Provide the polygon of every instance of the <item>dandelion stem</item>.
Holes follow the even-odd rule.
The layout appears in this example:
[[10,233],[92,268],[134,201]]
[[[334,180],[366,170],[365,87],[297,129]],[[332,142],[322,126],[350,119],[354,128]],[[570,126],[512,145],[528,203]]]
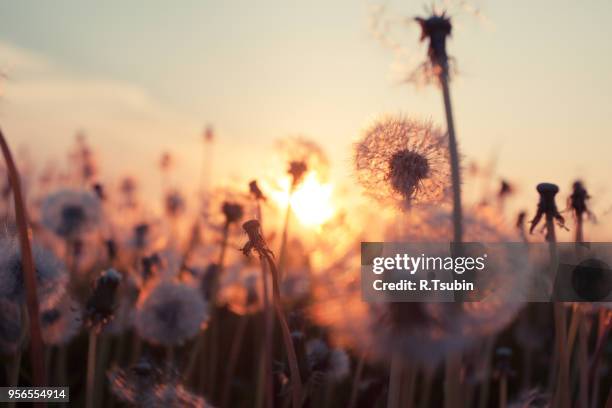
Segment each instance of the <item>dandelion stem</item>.
[[453,215],[454,237],[454,242],[461,243],[463,238],[462,219],[461,185],[460,166],[458,147],[455,130],[448,78],[448,65],[446,62],[442,68],[441,73],[439,77],[442,88],[449,139],[449,149],[451,168],[451,175],[453,203]]
[[495,336],[490,336],[485,340],[484,359],[484,376],[485,380],[480,388],[478,408],[484,408],[489,405],[490,387],[490,383],[492,358],[496,339]]
[[267,262],[271,272],[273,285],[273,301],[282,334],[283,340],[287,355],[291,377],[292,389],[292,396],[293,408],[299,408],[302,404],[302,383],[296,354],[288,325],[286,321],[282,307],[280,293],[278,271],[273,259],[269,253],[261,251],[260,256],[261,262]]
[[273,347],[272,343],[273,339],[274,325],[273,312],[270,306],[269,290],[268,273],[267,274],[268,269],[265,263],[261,267],[262,272],[264,312],[265,325],[264,330],[263,359],[263,367],[264,371],[263,376],[264,400],[266,401],[265,406],[269,408],[273,408],[273,389],[272,366],[272,353]]
[[598,406],[599,398],[599,387],[600,383],[599,372],[599,365],[605,346],[607,338],[611,328],[611,319],[610,312],[603,308],[601,308],[599,314],[599,324],[596,348],[592,360],[589,376],[592,384],[591,399],[591,406],[594,408]]
[[396,355],[391,359],[390,370],[389,384],[388,391],[387,408],[400,408],[401,386],[401,375],[402,371],[401,362],[401,355]]
[[579,322],[578,337],[578,354],[579,376],[579,407],[584,408],[588,408],[588,331],[587,324],[584,314]]
[[499,403],[499,408],[507,408],[508,390],[507,377],[506,375],[502,375],[500,379]]
[[366,352],[363,352],[359,358],[356,370],[353,379],[351,390],[350,398],[348,408],[353,408],[356,406],[359,388],[359,384],[362,376],[363,370],[365,366]]
[[222,392],[221,407],[227,407],[228,405],[230,395],[232,378],[236,367],[242,346],[242,341],[244,338],[244,334],[246,330],[248,321],[248,316],[240,316],[236,330],[233,336],[232,343],[230,347],[230,355],[227,364],[226,373]]
[[[569,373],[569,358],[566,327],[566,315],[563,303],[553,303],[555,327],[555,335],[558,359],[559,365],[555,396],[554,398],[561,408],[568,407],[570,400]],[[556,234],[554,220],[554,214],[548,212],[546,215],[546,222],[547,240],[549,245],[550,263],[550,276],[553,277],[557,268],[557,255]]]
[[[9,376],[8,381],[8,385],[11,387],[15,387],[19,385],[19,377],[22,358],[22,351],[20,347],[12,357],[11,365],[6,366],[9,368],[8,373]],[[16,406],[16,401],[14,400],[8,403],[9,408],[12,408]]]
[[95,329],[91,329],[89,335],[87,364],[86,391],[86,408],[94,408],[94,394],[95,380],[96,358],[97,335]]
[[26,294],[27,308],[29,317],[30,343],[30,355],[34,385],[43,386],[46,384],[44,363],[44,342],[43,344],[40,322],[40,317],[34,261],[33,261],[27,212],[21,188],[20,178],[9,147],[1,130],[0,131],[0,146],[6,163],[9,179],[13,193],[14,207],[21,253],[21,258]]
[[431,406],[430,404],[432,387],[433,382],[435,373],[434,369],[428,367],[424,367],[423,372],[424,370],[424,374],[421,397],[419,404],[419,408],[427,408]]
[[281,243],[279,251],[279,259],[278,263],[279,279],[282,280],[285,272],[286,256],[287,246],[289,227],[292,209],[291,202],[295,188],[293,183],[288,194],[288,200],[282,232]]
[[461,359],[461,354],[454,352],[447,357],[445,370],[444,389],[444,404],[445,408],[459,408],[463,406],[462,404],[463,400],[461,397],[460,383]]

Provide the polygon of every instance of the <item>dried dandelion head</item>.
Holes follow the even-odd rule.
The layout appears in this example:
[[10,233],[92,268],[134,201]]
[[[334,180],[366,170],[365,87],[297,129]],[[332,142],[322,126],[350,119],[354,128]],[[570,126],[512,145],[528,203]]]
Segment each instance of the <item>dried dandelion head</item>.
[[377,121],[366,130],[362,139],[355,147],[354,162],[357,179],[364,188],[366,193],[381,203],[391,203],[406,206],[414,203],[435,202],[443,200],[447,194],[449,186],[448,150],[445,145],[446,139],[440,130],[436,128],[429,122],[423,122],[395,116],[387,116]]
[[168,191],[165,197],[165,210],[167,215],[172,218],[181,215],[185,211],[186,207],[186,202],[184,197],[179,190],[175,189]]
[[249,184],[249,190],[254,199],[258,201],[266,201],[266,197],[261,190],[258,185],[256,180],[252,180]]
[[292,188],[295,188],[302,180],[304,176],[308,170],[307,164],[303,161],[291,161],[288,168],[287,173],[291,176],[292,180]]
[[[544,215],[547,220],[556,220],[560,226],[564,227],[564,219],[558,211],[555,201],[555,197],[559,190],[557,185],[550,183],[539,183],[536,188],[540,196],[536,214],[531,222],[530,233],[532,233]],[[547,230],[546,233],[546,240],[549,241],[554,238],[554,231],[549,231],[546,225]]]
[[43,200],[41,207],[42,216],[41,221],[44,226],[57,235],[65,239],[73,239],[78,237],[83,234],[91,231],[99,225],[102,215],[100,201],[92,192],[81,190],[71,190],[65,189],[52,193]]
[[230,224],[238,222],[243,216],[244,212],[243,206],[237,203],[225,201],[222,205],[222,211],[225,217],[226,224]]
[[320,179],[324,179],[328,176],[329,166],[329,161],[322,148],[315,142],[304,137],[298,136],[283,139],[277,142],[277,146],[282,156],[288,165],[288,173],[291,177],[293,186],[296,187],[301,181],[307,172],[314,171]]
[[149,290],[140,294],[135,319],[135,326],[140,336],[151,343],[169,346],[174,345],[180,345],[197,334],[209,318],[208,307],[198,290],[185,284],[171,281],[161,281]]
[[452,27],[450,18],[444,12],[440,14],[434,13],[427,18],[416,17],[415,19],[419,24],[421,28],[421,41],[429,41],[428,54],[431,63],[434,67],[438,67],[443,70],[447,68],[448,58],[446,50],[446,40],[451,35]]
[[591,213],[586,202],[591,198],[587,191],[582,182],[578,180],[573,183],[573,189],[572,193],[569,198],[569,207],[572,211],[577,220],[581,218],[585,215],[590,215]]
[[84,319],[87,326],[99,331],[102,327],[112,319],[114,314],[116,301],[117,290],[122,278],[120,273],[111,268],[102,272],[95,282],[92,293],[86,303],[84,314]]
[[203,135],[204,140],[206,143],[210,143],[214,141],[215,135],[214,129],[212,125],[207,125],[204,130]]

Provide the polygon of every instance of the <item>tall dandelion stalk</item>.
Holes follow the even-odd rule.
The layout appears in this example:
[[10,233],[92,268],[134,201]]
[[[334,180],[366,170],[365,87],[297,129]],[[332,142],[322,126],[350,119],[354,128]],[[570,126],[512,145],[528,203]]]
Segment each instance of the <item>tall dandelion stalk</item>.
[[30,355],[33,379],[34,385],[41,386],[46,385],[44,361],[44,347],[41,330],[39,305],[34,261],[33,260],[27,211],[22,192],[20,178],[9,147],[1,130],[0,131],[0,146],[7,167],[8,175],[13,194],[15,214],[21,252],[21,259],[25,285],[30,337]]
[[428,56],[432,71],[441,84],[448,132],[448,139],[450,157],[452,186],[453,210],[454,242],[461,243],[463,238],[462,219],[461,188],[461,180],[458,147],[454,123],[451,99],[449,85],[449,67],[448,56],[446,50],[446,43],[447,37],[451,35],[452,27],[451,20],[443,13],[441,15],[433,14],[427,18],[416,17],[416,21],[420,24],[422,30],[421,37],[421,41],[429,40]]
[[[428,55],[432,70],[441,85],[448,133],[448,146],[450,158],[452,192],[453,204],[453,241],[461,244],[463,237],[461,193],[461,182],[459,156],[452,107],[449,85],[449,64],[446,49],[446,41],[452,30],[451,20],[443,13],[439,15],[434,13],[427,18],[415,18],[421,27],[421,41],[429,40]],[[445,405],[449,407],[458,400],[460,392],[460,380],[461,356],[452,352],[447,359],[446,366],[445,391]]]
[[[531,222],[530,232],[531,234],[544,216],[545,220],[545,238],[549,245],[550,265],[550,276],[553,277],[557,268],[557,242],[555,221],[564,226],[564,219],[558,211],[555,201],[555,197],[559,190],[557,185],[549,183],[539,183],[536,189],[540,196],[535,217]],[[554,311],[556,350],[557,361],[559,364],[556,385],[556,391],[554,396],[557,406],[564,408],[569,407],[571,397],[569,381],[570,359],[568,350],[566,326],[566,315],[564,305],[556,301],[553,305]]]
[[285,350],[289,366],[290,374],[292,401],[293,408],[299,408],[302,404],[302,382],[296,353],[290,331],[283,311],[280,294],[279,281],[279,272],[275,263],[272,252],[269,249],[261,233],[260,223],[256,220],[251,220],[243,223],[243,228],[248,236],[249,240],[242,250],[247,257],[253,250],[258,254],[263,268],[266,264],[271,274],[273,286],[273,305],[275,309],[281,330]]

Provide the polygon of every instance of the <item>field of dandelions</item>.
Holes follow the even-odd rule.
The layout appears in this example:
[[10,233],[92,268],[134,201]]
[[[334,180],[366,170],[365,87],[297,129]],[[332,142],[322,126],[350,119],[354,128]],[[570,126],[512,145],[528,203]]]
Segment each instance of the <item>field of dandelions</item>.
[[[500,182],[478,164],[461,163],[453,121],[446,40],[453,26],[444,13],[416,19],[429,50],[426,62],[414,73],[440,89],[447,122],[437,124],[398,114],[380,117],[365,128],[353,150],[354,182],[370,200],[368,206],[339,208],[329,215],[318,201],[330,164],[323,147],[305,138],[287,138],[272,152],[283,159],[285,170],[271,179],[251,180],[231,186],[215,186],[204,163],[200,180],[184,190],[171,182],[177,158],[164,152],[150,170],[161,181],[163,194],[157,201],[143,195],[137,177],[110,178],[98,164],[96,147],[78,135],[66,165],[36,169],[19,160],[12,162],[10,135],[2,135],[3,161],[0,190],[0,352],[2,356],[1,385],[70,386],[70,405],[92,407],[368,407],[567,407],[598,408],[610,403],[611,305],[602,303],[516,303],[491,287],[495,301],[454,303],[365,303],[360,294],[360,242],[382,240],[402,242],[547,242],[553,254],[559,228],[570,228],[577,243],[588,239],[591,214],[586,180],[562,187],[546,181],[536,186],[540,202],[522,204],[528,211],[512,215],[503,206],[517,187],[507,179]],[[540,269],[521,274],[509,265],[507,285],[521,285],[544,274]],[[461,187],[483,181],[496,190],[483,197],[466,196]],[[211,161],[217,136],[211,127],[202,135],[204,162]],[[315,219],[309,227],[298,221],[309,212]]]

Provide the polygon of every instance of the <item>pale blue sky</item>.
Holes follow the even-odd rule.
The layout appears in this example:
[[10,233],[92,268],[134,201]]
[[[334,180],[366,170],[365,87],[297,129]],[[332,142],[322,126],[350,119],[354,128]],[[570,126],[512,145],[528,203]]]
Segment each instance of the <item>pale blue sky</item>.
[[[55,132],[51,152],[59,152],[72,137],[68,129],[80,127],[89,130],[91,142],[102,145],[107,158],[129,153],[132,161],[148,159],[165,146],[184,152],[187,166],[196,166],[198,156],[193,154],[203,123],[212,122],[219,131],[221,154],[256,155],[268,148],[274,139],[299,132],[317,139],[335,160],[337,177],[349,177],[350,146],[366,123],[380,113],[395,112],[428,117],[443,123],[441,100],[436,88],[416,89],[393,80],[393,53],[379,44],[368,28],[370,6],[382,3],[358,1],[184,1],[171,3],[164,1],[46,1],[1,2],[0,42],[44,62],[44,68],[18,65],[8,70],[7,91],[0,103],[0,120],[18,141],[48,143],[50,129]],[[535,198],[530,186],[545,179],[559,183],[565,189],[577,175],[586,178],[603,209],[612,206],[609,184],[612,125],[612,34],[610,1],[497,1],[471,2],[482,9],[490,23],[484,23],[466,13],[459,13],[449,51],[456,59],[461,75],[452,87],[459,136],[465,156],[483,159],[495,152],[499,155],[499,172],[525,185],[530,200]],[[425,48],[418,44],[418,29],[396,27],[393,35],[417,57],[424,56]],[[386,1],[389,17],[413,16],[423,9],[421,1]],[[238,169],[234,161],[223,160],[218,171],[257,172],[260,165],[256,160],[242,160]],[[44,98],[35,95],[37,88],[48,92]],[[144,149],[140,156],[133,151],[137,146]],[[52,92],[66,93],[56,100]],[[63,83],[73,91],[60,90]]]

